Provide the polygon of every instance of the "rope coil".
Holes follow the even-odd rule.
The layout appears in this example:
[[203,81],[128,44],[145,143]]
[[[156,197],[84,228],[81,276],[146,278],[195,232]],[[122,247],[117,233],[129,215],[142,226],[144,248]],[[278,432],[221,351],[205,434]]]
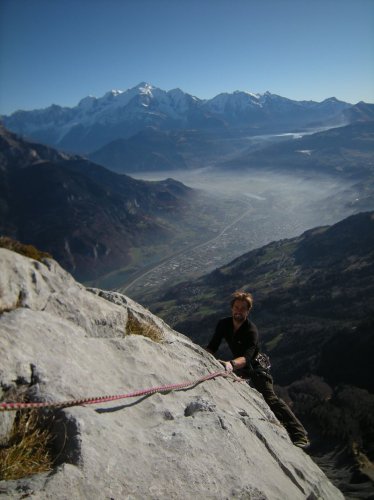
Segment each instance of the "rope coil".
[[175,384],[164,385],[146,389],[139,390],[124,394],[109,396],[102,396],[87,398],[71,400],[60,402],[31,402],[27,403],[23,402],[4,402],[0,403],[0,412],[10,411],[14,411],[39,408],[60,408],[104,403],[106,402],[152,394],[157,393],[162,393],[194,386],[202,382],[219,377],[223,377],[232,376],[232,374],[226,371],[218,371],[199,378],[193,381],[189,381]]

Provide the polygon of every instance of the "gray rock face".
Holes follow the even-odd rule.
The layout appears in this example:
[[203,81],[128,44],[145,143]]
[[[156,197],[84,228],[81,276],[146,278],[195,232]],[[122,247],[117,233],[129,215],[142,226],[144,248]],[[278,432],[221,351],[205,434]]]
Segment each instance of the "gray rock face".
[[[60,461],[51,474],[41,474],[15,481],[0,481],[0,491],[10,498],[59,499],[230,499],[343,499],[342,495],[303,451],[293,446],[286,432],[266,405],[261,395],[244,383],[221,377],[187,389],[116,401],[99,405],[79,406],[57,411],[63,425],[66,441]],[[125,393],[145,388],[194,380],[222,368],[214,358],[184,336],[172,330],[161,320],[128,298],[118,293],[87,289],[78,283],[53,260],[40,263],[0,248],[0,357],[0,380],[3,400],[16,385],[24,385],[31,399],[56,401]],[[134,318],[138,324],[147,325],[163,334],[163,342],[156,342],[142,335],[131,335]],[[13,414],[0,412],[0,429],[2,437],[8,432]]]

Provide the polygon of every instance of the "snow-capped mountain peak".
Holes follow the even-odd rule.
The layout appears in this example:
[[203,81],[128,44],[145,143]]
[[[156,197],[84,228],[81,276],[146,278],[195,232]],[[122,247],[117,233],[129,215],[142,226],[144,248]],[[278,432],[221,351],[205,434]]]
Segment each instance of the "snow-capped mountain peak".
[[260,103],[260,96],[249,92],[241,91],[234,91],[232,94],[228,93],[222,93],[218,95],[212,99],[206,102],[206,107],[211,111],[215,113],[223,113],[227,112],[232,113],[245,111],[246,109],[251,108],[258,107]]
[[228,126],[233,131],[268,129],[303,126],[323,120],[332,119],[351,105],[332,99],[320,103],[301,101],[295,101],[267,92],[261,94],[238,90],[232,93],[222,93],[211,99],[200,99],[184,92],[179,87],[166,91],[145,82],[141,82],[134,87],[123,90],[112,90],[99,97],[88,96],[81,100],[77,106],[71,108],[56,106],[28,112],[20,111],[8,117],[2,117],[3,124],[12,131],[28,136],[59,148],[85,154],[98,149],[111,141],[121,138],[128,138],[146,128],[153,127],[158,130],[189,129],[209,131],[226,130]]
[[152,95],[152,90],[156,88],[151,85],[151,84],[144,82],[142,82],[135,87],[134,88],[138,90],[140,94]]
[[[263,95],[259,93],[254,93],[247,91],[242,91],[245,95],[246,94],[251,98],[256,100],[261,99],[259,98]],[[237,91],[237,92],[241,92],[241,91]]]

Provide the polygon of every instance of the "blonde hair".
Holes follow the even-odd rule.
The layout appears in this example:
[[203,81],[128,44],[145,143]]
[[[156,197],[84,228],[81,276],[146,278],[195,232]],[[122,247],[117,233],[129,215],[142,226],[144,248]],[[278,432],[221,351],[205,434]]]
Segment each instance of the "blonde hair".
[[248,307],[250,311],[253,305],[253,298],[252,294],[244,291],[238,290],[239,291],[235,291],[232,295],[232,298],[230,304],[232,308],[234,304],[237,301],[243,301],[247,303]]

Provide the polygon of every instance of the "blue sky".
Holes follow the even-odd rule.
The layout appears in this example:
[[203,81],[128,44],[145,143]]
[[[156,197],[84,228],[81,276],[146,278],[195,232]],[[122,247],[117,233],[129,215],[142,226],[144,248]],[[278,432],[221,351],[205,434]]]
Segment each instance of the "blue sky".
[[0,0],[0,114],[8,114],[18,109],[34,109],[56,104],[73,107],[86,95],[101,96],[110,89],[124,90],[144,81],[166,90],[178,87],[200,98],[211,98],[221,92],[244,90],[261,93],[267,91],[297,100],[308,99],[319,101],[332,96],[351,103],[361,101],[374,102],[374,0]]

